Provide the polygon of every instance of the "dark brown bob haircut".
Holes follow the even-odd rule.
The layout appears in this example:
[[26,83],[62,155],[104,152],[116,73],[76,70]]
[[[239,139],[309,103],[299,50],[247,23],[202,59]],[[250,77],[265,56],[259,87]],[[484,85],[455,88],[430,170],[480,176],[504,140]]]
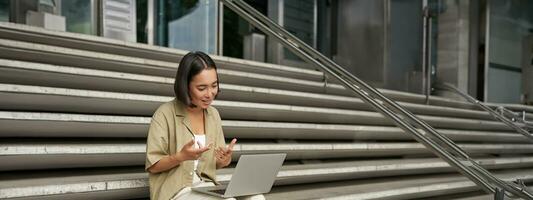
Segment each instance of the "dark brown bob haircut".
[[[191,98],[189,94],[189,85],[193,77],[198,74],[204,70],[214,69],[217,70],[215,63],[208,55],[199,51],[194,52],[190,52],[183,57],[180,62],[175,79],[174,88],[175,95],[178,100],[184,104],[190,107],[196,107],[191,102]],[[217,87],[217,96],[220,91],[220,87]],[[219,83],[218,72],[217,74],[217,86]]]

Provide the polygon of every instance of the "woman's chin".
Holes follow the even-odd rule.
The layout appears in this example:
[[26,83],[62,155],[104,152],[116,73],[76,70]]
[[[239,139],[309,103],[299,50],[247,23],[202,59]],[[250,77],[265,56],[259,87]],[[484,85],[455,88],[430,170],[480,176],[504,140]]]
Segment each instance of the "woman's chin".
[[200,103],[200,107],[203,109],[206,109],[211,105],[209,104],[202,103],[201,105]]

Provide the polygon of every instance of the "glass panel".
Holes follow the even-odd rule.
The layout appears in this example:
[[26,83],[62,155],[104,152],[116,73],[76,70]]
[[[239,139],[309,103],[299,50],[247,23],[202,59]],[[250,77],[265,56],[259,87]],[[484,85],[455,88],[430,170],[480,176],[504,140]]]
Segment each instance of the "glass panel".
[[217,8],[217,0],[178,0],[174,1],[168,0],[160,0],[158,5],[157,26],[158,44],[164,46],[180,49],[195,51],[197,50],[207,52],[212,54],[216,52],[216,22],[218,9]]
[[[297,37],[304,42],[313,47],[314,47],[314,42],[315,32],[314,28],[315,22],[315,1],[303,0],[284,0],[284,28],[289,32]],[[301,61],[298,57],[289,50],[284,47],[284,58],[290,60]]]
[[487,88],[487,101],[491,102],[508,103],[520,103],[521,88],[520,79],[522,75],[522,58],[523,54],[522,49],[525,38],[533,33],[533,1],[526,0],[506,1],[491,0],[489,3],[490,16],[489,17],[490,28],[489,33],[489,62]]
[[0,0],[0,21],[7,22],[9,21],[9,15],[10,3],[9,5],[10,0]]
[[429,59],[430,63],[429,62],[432,76],[430,80],[436,80],[436,70],[435,68],[437,64],[438,41],[438,32],[439,34],[438,20],[439,14],[444,11],[444,6],[440,0],[429,0],[428,2],[428,6],[431,19],[429,26],[431,27],[429,40],[430,50],[431,54]]
[[17,23],[26,24],[26,15],[28,11],[37,11],[38,9],[38,1],[36,0],[19,0],[17,1],[11,1],[11,3],[15,4],[15,10],[11,15],[11,21]]
[[53,14],[57,13],[56,12],[56,2],[53,0],[39,0],[39,11],[41,12],[45,12]]
[[147,37],[148,34],[146,24],[147,26],[148,8],[148,0],[136,0],[136,10],[137,38],[137,42],[142,43],[147,43]]
[[[226,56],[238,58],[244,58],[244,51],[243,47],[244,43],[244,37],[252,32],[263,33],[258,29],[254,27],[236,13],[226,7],[223,10],[223,55]],[[245,2],[261,13],[266,16],[268,4],[267,0],[245,0]]]
[[223,27],[223,55],[226,56],[238,58],[243,58],[243,39],[246,32],[240,30],[247,30],[241,27],[248,25],[244,23],[242,18],[239,15],[228,8],[223,9],[224,14]]
[[90,34],[95,35],[93,27],[92,19],[92,15],[91,15],[93,11],[91,5],[92,0],[68,0],[64,1],[61,1],[62,5],[61,6],[61,11],[62,15],[66,18],[66,30],[69,32],[74,32],[79,33]]

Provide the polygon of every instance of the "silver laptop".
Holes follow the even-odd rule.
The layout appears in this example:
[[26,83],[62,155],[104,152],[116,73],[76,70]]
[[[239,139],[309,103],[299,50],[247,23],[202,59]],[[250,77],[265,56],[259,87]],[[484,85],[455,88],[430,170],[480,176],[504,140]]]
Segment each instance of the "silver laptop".
[[236,166],[230,181],[227,185],[222,185],[202,187],[196,187],[191,189],[194,191],[225,198],[240,196],[251,195],[266,193],[270,191],[279,170],[287,154],[255,154],[253,155],[241,155]]

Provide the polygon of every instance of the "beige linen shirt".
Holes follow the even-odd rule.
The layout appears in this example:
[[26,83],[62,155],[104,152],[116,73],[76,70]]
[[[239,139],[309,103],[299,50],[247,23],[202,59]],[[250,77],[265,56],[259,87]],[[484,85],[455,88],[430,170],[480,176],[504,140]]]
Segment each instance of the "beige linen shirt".
[[[157,109],[152,118],[147,139],[145,170],[152,166],[165,156],[172,155],[180,151],[183,145],[192,140],[194,136],[190,124],[190,120],[187,114],[185,105],[176,99],[163,104]],[[194,161],[190,160],[183,162],[178,166],[167,171],[159,173],[149,173],[150,198],[154,200],[162,199],[167,200],[171,198],[183,188],[192,186],[194,167]],[[217,184],[216,179],[216,162],[214,154],[214,150],[219,147],[225,147],[225,142],[221,124],[221,119],[217,110],[214,107],[210,106],[204,110],[205,124],[206,144],[213,143],[211,149],[203,153],[197,168],[197,173],[202,180],[210,180]]]

